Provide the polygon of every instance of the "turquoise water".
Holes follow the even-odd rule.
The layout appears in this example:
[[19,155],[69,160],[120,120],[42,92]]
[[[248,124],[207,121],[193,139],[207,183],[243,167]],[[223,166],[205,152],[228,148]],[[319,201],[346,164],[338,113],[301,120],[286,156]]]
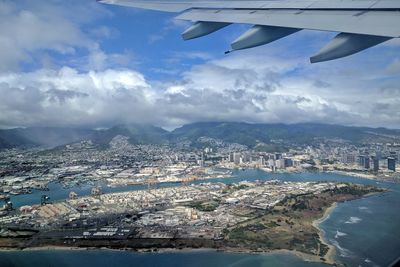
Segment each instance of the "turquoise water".
[[[252,181],[259,179],[260,180],[265,180],[278,179],[288,181],[317,181],[321,180],[359,182],[366,183],[369,181],[342,175],[327,173],[290,173],[286,174],[282,173],[269,173],[255,169],[251,169],[243,171],[238,170],[233,172],[233,176],[230,178],[219,178],[200,181],[195,181],[192,183],[197,184],[207,182],[214,182],[233,183],[245,180]],[[62,200],[68,198],[69,192],[74,191],[80,196],[89,195],[93,186],[94,185],[85,184],[64,189],[60,183],[53,182],[49,184],[50,191],[33,190],[33,194],[19,195],[11,195],[11,199],[13,206],[17,208],[24,205],[30,205],[40,203],[41,195],[45,194],[49,196],[51,201]],[[122,192],[132,190],[137,190],[146,189],[147,185],[134,185],[115,187],[107,187],[103,182],[99,182],[95,185],[101,185],[103,193]],[[158,185],[158,187],[170,187],[180,185],[176,183],[163,183]],[[371,182],[368,184],[373,184],[376,182]]]
[[[213,179],[207,181],[229,183],[250,180],[278,179],[286,181],[340,181],[381,186],[392,190],[388,193],[364,198],[339,204],[325,221],[320,224],[328,241],[337,247],[337,260],[348,266],[386,266],[400,255],[400,184],[381,182],[329,173],[308,173],[274,174],[268,173],[258,170],[247,170],[245,171],[235,171],[233,178]],[[0,266],[100,266],[200,266],[327,266],[320,263],[310,263],[292,255],[275,253],[266,255],[227,253],[207,251],[167,253],[138,253],[119,251],[90,250],[92,251],[47,251],[25,252],[0,252]],[[58,184],[51,184],[49,193],[53,200],[65,199],[71,190],[83,195],[90,192],[91,186],[87,186],[65,190]],[[12,201],[18,205],[37,203],[42,192],[35,192],[31,195],[19,196],[13,196]],[[144,188],[142,185],[117,188],[104,188],[103,191],[108,192],[124,191]],[[162,186],[176,186],[176,184],[163,184]]]

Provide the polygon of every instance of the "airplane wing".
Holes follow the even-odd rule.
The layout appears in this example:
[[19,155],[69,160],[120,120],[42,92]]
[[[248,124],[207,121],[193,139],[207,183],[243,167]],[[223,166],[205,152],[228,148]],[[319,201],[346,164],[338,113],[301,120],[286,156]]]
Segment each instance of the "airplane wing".
[[160,11],[180,13],[176,18],[195,22],[181,35],[185,41],[207,35],[233,23],[241,23],[255,25],[231,43],[232,51],[250,48],[269,43],[304,29],[339,32],[338,34],[310,59],[311,63],[326,61],[348,56],[391,39],[400,37],[400,0],[265,0],[253,1],[235,0],[231,1],[215,0],[206,1],[202,0],[169,0],[163,1],[141,0],[100,0],[101,3],[112,4]]

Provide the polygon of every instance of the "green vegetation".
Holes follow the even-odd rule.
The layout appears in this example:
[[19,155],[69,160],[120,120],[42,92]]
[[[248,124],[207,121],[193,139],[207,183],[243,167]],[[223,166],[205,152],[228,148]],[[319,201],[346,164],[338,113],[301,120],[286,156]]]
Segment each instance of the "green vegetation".
[[369,193],[382,191],[383,190],[375,187],[363,186],[352,184],[347,184],[346,186],[323,192],[319,194],[309,194],[299,195],[287,198],[278,205],[273,210],[256,213],[252,218],[233,227],[227,229],[223,231],[226,238],[233,246],[248,248],[258,251],[262,250],[279,249],[286,249],[299,251],[319,257],[323,257],[327,254],[329,247],[321,242],[317,229],[312,225],[313,221],[322,217],[325,209],[335,202],[354,199]]
[[237,190],[239,190],[247,188],[248,186],[243,184],[239,185],[235,184],[228,184],[222,191],[222,193],[231,193]]
[[[308,144],[315,142],[315,139],[327,138],[334,139],[341,139],[357,143],[365,142],[371,139],[376,140],[388,140],[387,135],[391,135],[400,140],[400,131],[381,128],[352,127],[336,125],[307,123],[287,125],[285,124],[256,124],[229,122],[204,122],[186,125],[173,131],[171,134],[174,139],[177,137],[181,140],[186,140],[195,141],[200,137],[205,136],[229,142],[237,143],[253,147],[260,143],[264,143],[269,145],[273,145],[275,140],[280,140],[288,142]],[[393,137],[389,139],[393,142]]]
[[195,201],[197,202],[193,202],[188,205],[190,207],[199,210],[199,211],[208,212],[214,211],[219,205],[219,202],[215,201],[205,202],[199,202]]
[[259,151],[274,152],[286,152],[290,143],[307,144],[315,143],[316,140],[331,139],[342,139],[353,143],[380,142],[400,142],[400,130],[393,130],[381,128],[351,127],[337,125],[305,123],[288,125],[284,124],[256,124],[229,122],[204,122],[185,125],[171,132],[151,125],[139,124],[120,125],[104,130],[41,127],[0,130],[0,149],[5,148],[19,147],[40,145],[55,146],[86,140],[91,140],[96,144],[107,144],[117,135],[127,136],[132,144],[157,144],[174,143],[182,141],[191,141],[193,146],[205,146],[197,141],[201,137],[207,137],[231,143],[237,143],[254,148]]
[[288,152],[289,150],[287,146],[280,144],[267,144],[261,143],[263,144],[257,144],[254,148],[255,151],[260,152],[274,153],[278,152],[279,153]]

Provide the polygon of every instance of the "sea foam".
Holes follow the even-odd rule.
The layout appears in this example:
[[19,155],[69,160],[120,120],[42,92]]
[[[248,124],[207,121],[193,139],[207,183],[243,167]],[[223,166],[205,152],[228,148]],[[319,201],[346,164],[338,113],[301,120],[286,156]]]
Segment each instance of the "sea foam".
[[333,245],[337,248],[341,257],[352,257],[352,255],[353,255],[351,251],[345,248],[341,247],[337,241],[335,240],[330,240]]
[[344,223],[349,224],[354,224],[359,223],[362,219],[358,217],[354,217],[352,216]]
[[342,236],[346,236],[348,234],[339,231],[337,230],[335,235],[335,239],[337,239]]
[[357,208],[359,209],[359,210],[363,212],[370,213],[372,213],[370,209],[369,208],[364,206],[361,206]]

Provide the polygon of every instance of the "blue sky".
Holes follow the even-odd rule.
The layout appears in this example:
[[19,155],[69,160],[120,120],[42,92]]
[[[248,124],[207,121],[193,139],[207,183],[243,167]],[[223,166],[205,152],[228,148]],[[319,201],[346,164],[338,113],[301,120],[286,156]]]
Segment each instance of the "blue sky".
[[91,0],[55,0],[19,1],[4,0],[0,6],[0,91],[3,96],[0,100],[0,127],[5,128],[23,126],[68,126],[107,127],[119,123],[149,123],[169,128],[196,121],[238,121],[272,123],[318,122],[400,128],[400,42],[396,39],[350,57],[325,63],[310,64],[308,59],[333,37],[335,33],[303,31],[265,46],[224,55],[230,43],[245,31],[251,25],[232,25],[206,37],[185,42],[179,36],[190,23],[174,20],[175,14],[99,4]]

